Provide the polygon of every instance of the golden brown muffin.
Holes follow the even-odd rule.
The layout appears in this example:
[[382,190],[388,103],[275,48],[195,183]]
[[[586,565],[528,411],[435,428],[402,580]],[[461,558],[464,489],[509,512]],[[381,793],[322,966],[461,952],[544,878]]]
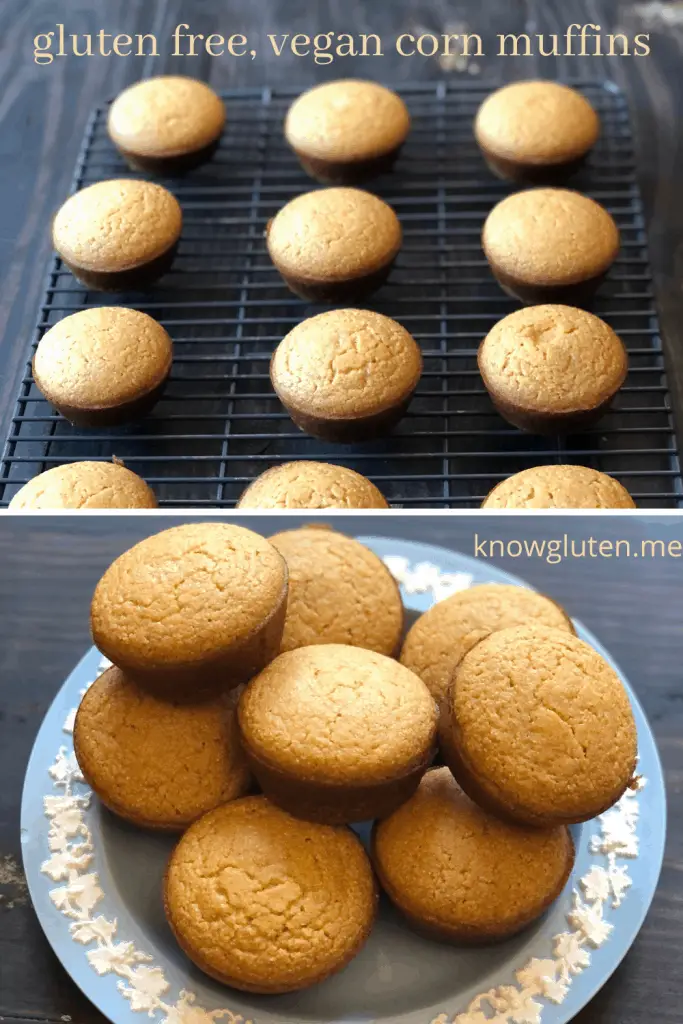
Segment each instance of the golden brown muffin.
[[96,647],[137,682],[167,697],[192,699],[205,690],[226,690],[246,681],[276,656],[281,643],[287,596],[287,571],[283,558],[267,540],[242,527],[214,521],[173,527],[141,541],[114,561],[98,582],[91,605],[91,628]]
[[372,651],[336,644],[303,647],[281,655],[247,685],[239,700],[238,721],[248,763],[266,795],[289,812],[303,818],[335,824],[364,820],[389,813],[413,793],[435,753],[437,708],[428,690],[417,676],[393,660]]
[[322,530],[306,527],[271,535],[270,541],[287,562],[289,585],[287,609],[281,652],[316,644],[343,644],[367,649],[389,656],[395,656],[400,646],[404,620],[404,612],[398,585],[380,558],[359,542],[333,530]]
[[615,670],[588,644],[567,632],[536,625],[504,629],[483,639],[461,659],[442,707],[440,730],[441,753],[467,795],[494,814],[539,827],[585,821],[608,809],[621,797],[633,778],[637,755],[636,728],[628,696]]
[[489,494],[481,506],[487,508],[537,509],[542,508],[570,509],[577,508],[603,509],[614,508],[636,508],[635,503],[626,489],[615,479],[605,474],[583,466],[567,465],[547,465],[529,468],[511,476],[497,485]]
[[401,225],[393,209],[375,195],[354,188],[330,188],[309,192],[298,196],[285,205],[269,223],[266,230],[268,252],[275,266],[292,292],[309,301],[336,303],[355,302],[369,295],[382,285],[388,276],[402,243]]
[[391,169],[410,130],[410,116],[403,100],[392,90],[370,81],[348,79],[328,82],[306,91],[296,99],[289,109],[284,128],[286,140],[296,153],[305,171],[321,182],[334,185],[357,184]]
[[456,667],[464,655],[478,641],[491,633],[507,627],[536,624],[574,633],[571,620],[564,610],[550,598],[523,587],[503,584],[480,584],[458,592],[434,605],[418,618],[406,636],[400,656],[401,663],[421,678],[438,702],[444,698]]
[[182,226],[182,211],[174,195],[160,186],[146,181],[121,179],[104,181],[89,186],[69,197],[55,215],[52,227],[52,239],[54,248],[77,279],[88,288],[105,291],[120,291],[147,287],[171,268]]
[[77,312],[61,320],[47,331],[38,344],[33,360],[33,373],[36,384],[47,400],[67,419],[76,425],[89,427],[110,426],[139,419],[150,411],[162,393],[172,365],[172,342],[166,330],[153,318],[142,312],[122,307],[94,307]]
[[270,374],[274,390],[296,425],[312,436],[339,443],[368,440],[390,431],[406,411],[422,373],[422,355],[419,347],[411,335],[395,321],[374,311],[351,309],[329,311],[310,318],[297,325],[279,344],[271,359]]
[[549,81],[522,81],[507,85],[488,96],[481,105],[475,119],[475,136],[489,166],[498,176],[524,183],[547,183],[561,180],[577,169],[598,138],[600,130],[599,118],[593,107],[581,93],[565,85]]
[[172,853],[165,878],[164,901],[167,919],[182,949],[199,968],[222,983],[241,990],[260,993],[290,992],[306,988],[341,970],[356,956],[369,936],[376,914],[377,892],[371,865],[359,840],[349,828],[311,824],[296,819],[270,804],[265,798],[254,795],[215,809],[191,826]]
[[109,135],[127,162],[133,169],[166,175],[181,173],[198,166],[213,155],[225,123],[225,108],[223,102],[206,83],[183,76],[160,76],[135,83],[121,92],[111,105],[107,124]]
[[512,194],[497,204],[486,218],[482,238],[483,248],[493,274],[506,292],[526,303],[564,303],[582,305],[589,301],[618,254],[620,245],[619,231],[610,214],[598,203],[575,191],[551,188],[536,188]]
[[273,467],[261,474],[245,490],[237,503],[237,508],[283,508],[287,509],[300,508],[314,509],[329,508],[389,508],[388,503],[379,490],[365,477],[345,467],[325,463],[301,460]]
[[415,795],[392,815],[374,826],[372,859],[384,890],[416,930],[438,940],[470,945],[504,940],[536,920],[560,894],[571,872],[574,861],[574,845],[566,826],[537,829],[504,822],[482,810],[464,794],[446,767],[427,771]]
[[478,352],[478,365],[485,386],[498,412],[515,427],[538,434],[563,434],[585,429],[600,419],[608,409],[628,374],[628,356],[622,341],[606,323],[592,314],[574,307],[555,305],[541,305],[515,311],[497,323],[482,342]]
[[55,509],[148,509],[157,507],[157,501],[153,491],[140,477],[119,463],[81,461],[54,467],[28,481],[14,496],[9,504],[10,511],[25,511]]
[[160,700],[141,689],[114,666],[102,674],[83,696],[76,716],[73,735],[75,756],[86,782],[111,811],[139,826],[170,831],[181,831],[198,818],[215,807],[246,794],[250,781],[236,726],[235,695],[226,695],[198,704],[177,704]]

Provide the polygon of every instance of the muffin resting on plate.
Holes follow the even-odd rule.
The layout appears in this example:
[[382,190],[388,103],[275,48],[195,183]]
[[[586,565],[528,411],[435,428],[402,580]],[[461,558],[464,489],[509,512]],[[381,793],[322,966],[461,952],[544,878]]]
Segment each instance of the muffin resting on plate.
[[172,854],[165,877],[164,900],[167,919],[182,949],[199,968],[219,981],[238,989],[265,994],[291,992],[311,986],[344,968],[361,949],[369,935],[376,915],[377,892],[372,869],[361,843],[350,829],[310,823],[295,819],[257,795],[238,800],[210,812],[189,828]]

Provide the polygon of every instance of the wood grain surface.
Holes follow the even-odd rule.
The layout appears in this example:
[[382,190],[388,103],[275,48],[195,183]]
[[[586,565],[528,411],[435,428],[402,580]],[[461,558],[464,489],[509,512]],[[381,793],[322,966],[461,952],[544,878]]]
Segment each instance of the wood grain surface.
[[[151,517],[3,518],[0,527],[0,619],[3,625],[0,665],[0,1017],[89,1024],[102,1019],[68,979],[45,940],[27,898],[20,866],[19,801],[26,763],[37,729],[54,693],[89,645],[88,608],[95,582],[113,558],[142,537],[183,520]],[[654,729],[666,773],[669,804],[669,830],[664,868],[658,893],[643,930],[621,968],[577,1020],[585,1024],[679,1024],[683,987],[679,963],[683,934],[683,695],[680,678],[683,661],[683,560],[670,558],[632,560],[597,558],[548,564],[542,560],[507,558],[494,561],[554,597],[595,632],[628,674]],[[373,534],[422,540],[473,555],[475,532],[483,539],[586,537],[630,540],[634,546],[643,538],[683,541],[682,517],[423,517],[398,515],[338,519],[334,525],[348,533]],[[281,519],[249,517],[240,521],[268,535],[283,527]]]

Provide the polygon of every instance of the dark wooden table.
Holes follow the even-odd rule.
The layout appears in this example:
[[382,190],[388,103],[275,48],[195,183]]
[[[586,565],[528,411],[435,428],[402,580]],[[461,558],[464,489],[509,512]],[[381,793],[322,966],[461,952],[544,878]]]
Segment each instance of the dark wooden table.
[[[468,72],[443,70],[436,59],[398,57],[390,44],[401,32],[479,32],[488,55],[477,61],[479,75],[494,83],[527,76],[613,78],[627,91],[637,128],[640,177],[645,199],[655,283],[666,347],[669,382],[679,423],[683,423],[683,359],[680,324],[683,318],[683,205],[680,201],[683,161],[680,127],[683,108],[683,22],[679,3],[662,5],[678,11],[678,24],[647,20],[641,10],[653,4],[612,0],[442,0],[347,0],[255,0],[244,4],[181,0],[76,0],[3,0],[0,11],[0,434],[5,437],[40,300],[50,248],[48,228],[52,214],[68,192],[87,114],[93,106],[144,74],[179,71],[208,79],[216,88],[283,83],[304,87],[326,78],[352,74],[392,81],[433,79]],[[135,57],[64,57],[44,66],[33,63],[33,37],[65,22],[67,32],[154,32],[161,41],[168,41],[174,26],[185,21],[195,33],[244,33],[257,46],[257,59],[159,56],[151,62]],[[651,33],[650,57],[495,57],[494,35],[499,32],[564,33],[568,24],[599,24],[604,32]],[[265,34],[331,31],[378,32],[387,43],[384,57],[349,58],[324,66],[286,53],[275,59]]]
[[[39,724],[57,688],[88,646],[88,603],[98,577],[114,557],[142,537],[176,521],[145,518],[4,518],[0,526],[0,620],[4,629],[0,651],[0,1007],[0,1019],[95,1024],[102,1019],[70,981],[45,941],[27,897],[21,869],[19,826],[19,800],[26,762]],[[669,831],[664,868],[658,893],[644,927],[626,961],[578,1020],[589,1024],[679,1024],[683,999],[680,952],[683,941],[683,706],[681,667],[683,663],[683,564],[681,559],[625,560],[598,558],[549,565],[545,561],[508,558],[496,562],[552,595],[597,634],[627,672],[653,726],[666,772],[669,801]],[[475,531],[482,538],[557,538],[567,532],[576,538],[625,539],[638,544],[641,537],[683,540],[683,519],[674,517],[602,518],[546,518],[394,517],[343,519],[336,526],[350,533],[373,533],[424,540],[472,555]],[[285,524],[262,516],[244,522],[268,534]]]

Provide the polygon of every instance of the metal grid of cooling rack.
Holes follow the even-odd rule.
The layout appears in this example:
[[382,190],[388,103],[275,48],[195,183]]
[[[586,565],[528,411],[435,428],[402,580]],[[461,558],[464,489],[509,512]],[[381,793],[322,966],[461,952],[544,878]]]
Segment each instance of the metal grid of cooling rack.
[[[408,414],[390,437],[364,445],[340,446],[309,439],[295,428],[271,390],[267,368],[273,348],[294,324],[320,310],[292,297],[269,262],[262,236],[266,221],[292,196],[313,187],[283,142],[282,121],[295,89],[228,91],[228,127],[214,161],[184,178],[166,183],[183,205],[185,221],[179,253],[172,271],[147,293],[113,296],[113,301],[143,309],[159,319],[174,338],[174,368],[164,398],[145,421],[124,429],[87,431],[69,426],[40,396],[27,366],[0,466],[0,497],[5,505],[23,482],[53,465],[74,460],[119,458],[150,482],[164,507],[231,507],[253,477],[272,465],[301,458],[340,462],[372,478],[395,507],[475,507],[496,482],[524,468],[546,462],[578,462],[613,474],[631,491],[640,507],[676,507],[683,504],[683,491],[649,266],[628,109],[623,95],[610,83],[575,82],[600,112],[604,133],[588,162],[570,184],[604,204],[615,217],[624,239],[621,253],[593,308],[614,327],[630,350],[630,373],[613,409],[593,431],[562,439],[539,438],[513,430],[495,414],[476,370],[476,347],[493,323],[516,307],[493,282],[480,247],[480,230],[488,210],[510,190],[487,171],[474,142],[470,124],[488,89],[484,83],[453,81],[399,87],[413,115],[413,129],[394,172],[368,185],[397,209],[406,239],[391,279],[367,305],[401,321],[417,339],[424,354],[424,375]],[[112,297],[85,291],[56,258],[51,266],[30,355],[44,332],[62,317],[91,305],[111,304]],[[106,105],[92,113],[72,187],[128,173],[106,136]]]

